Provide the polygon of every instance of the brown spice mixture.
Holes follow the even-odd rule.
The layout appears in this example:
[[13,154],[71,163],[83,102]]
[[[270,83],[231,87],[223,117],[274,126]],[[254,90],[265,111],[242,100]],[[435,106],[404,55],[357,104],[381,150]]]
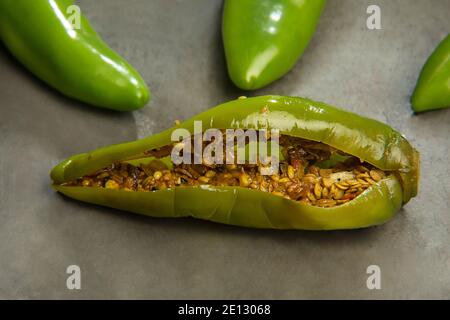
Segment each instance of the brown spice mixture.
[[[343,162],[338,163],[332,168],[319,168],[316,164],[321,161],[329,159],[333,153],[342,153],[322,143],[281,135],[280,140],[280,147],[284,156],[284,160],[280,161],[279,174],[273,175],[260,175],[261,167],[257,165],[243,164],[220,165],[188,164],[174,165],[171,170],[160,160],[156,159],[149,163],[136,166],[125,162],[113,164],[91,175],[88,175],[66,184],[70,186],[101,187],[112,189],[120,189],[130,191],[146,191],[163,190],[169,188],[204,185],[221,186],[238,186],[267,192],[309,205],[324,207],[333,207],[351,201],[365,190],[385,177],[386,173],[373,167],[366,163],[361,163],[356,157],[349,157]],[[171,147],[147,152],[153,156],[164,157],[170,154]]]

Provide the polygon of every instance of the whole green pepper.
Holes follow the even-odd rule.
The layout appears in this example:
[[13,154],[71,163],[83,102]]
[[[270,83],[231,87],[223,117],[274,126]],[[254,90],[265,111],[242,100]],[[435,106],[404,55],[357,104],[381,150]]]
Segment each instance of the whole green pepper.
[[[317,102],[302,98],[275,96],[264,96],[235,100],[218,106],[196,116],[171,129],[141,140],[102,148],[98,150],[73,156],[58,165],[50,173],[56,190],[75,199],[157,217],[176,217],[189,216],[229,224],[261,228],[325,230],[357,228],[380,224],[390,219],[401,206],[417,193],[419,166],[419,154],[403,136],[385,124]],[[145,157],[146,151],[172,144],[171,137],[173,129],[184,128],[193,133],[195,121],[202,121],[204,130],[209,128],[228,129],[279,129],[281,134],[321,142],[359,158],[382,170],[389,171],[393,173],[351,201],[336,207],[322,208],[306,205],[265,192],[239,187],[218,187],[214,186],[182,187],[152,192],[115,190],[93,187],[66,186],[64,183],[94,172],[116,162],[139,157]]]
[[278,79],[288,72],[295,64],[306,48],[316,28],[320,16],[325,4],[326,0],[304,0],[300,1],[286,0],[225,0],[224,6],[222,31],[229,76],[236,86],[242,89],[251,90],[263,87]]
[[417,113],[430,110],[450,107],[450,34],[448,34],[431,55],[425,64],[421,72],[415,89],[411,99],[413,111]]
[[1,0],[0,5],[0,37],[4,43],[19,61],[40,78],[64,94],[95,106],[124,111],[134,110],[143,107],[149,100],[150,94],[146,84],[136,70],[102,41],[84,16],[80,15],[80,26],[73,26],[70,15],[76,13],[69,10],[75,1],[69,0]]

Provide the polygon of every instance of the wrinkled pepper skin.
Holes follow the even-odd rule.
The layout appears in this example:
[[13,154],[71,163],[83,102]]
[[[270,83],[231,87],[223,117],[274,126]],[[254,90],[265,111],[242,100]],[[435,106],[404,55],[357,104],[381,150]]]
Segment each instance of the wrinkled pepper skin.
[[229,76],[236,86],[245,90],[254,90],[265,86],[280,78],[294,66],[306,48],[315,30],[326,2],[325,0],[231,0],[225,0],[224,4],[222,29],[224,46]]
[[415,113],[419,113],[425,111],[450,107],[450,34],[448,34],[431,55],[425,64],[421,72],[415,89],[411,99],[412,107]]
[[104,43],[91,26],[85,17],[81,15],[79,29],[73,27],[70,17],[74,12],[66,10],[75,2],[71,0],[1,0],[0,5],[0,38],[17,59],[38,77],[65,95],[82,101],[92,105],[122,111],[130,111],[143,107],[148,101],[150,97],[149,90],[144,81],[135,69]]
[[264,192],[238,187],[216,187],[212,186],[175,188],[168,190],[148,192],[132,192],[90,187],[61,186],[60,184],[93,172],[114,162],[131,158],[138,155],[144,155],[145,151],[171,144],[172,128],[142,140],[106,147],[87,153],[76,155],[62,162],[52,170],[51,175],[56,190],[74,199],[157,217],[180,217],[189,216],[229,224],[260,228],[324,230],[361,228],[383,223],[390,219],[400,207],[416,195],[419,170],[419,154],[400,134],[385,124],[317,102],[297,97],[262,96],[253,98],[235,100],[218,106],[183,122],[174,128],[184,128],[193,133],[194,121],[202,121],[204,130],[210,128],[279,129],[280,133],[325,143],[368,162],[381,169],[397,173],[374,185],[352,201],[333,208],[322,208],[310,206]]

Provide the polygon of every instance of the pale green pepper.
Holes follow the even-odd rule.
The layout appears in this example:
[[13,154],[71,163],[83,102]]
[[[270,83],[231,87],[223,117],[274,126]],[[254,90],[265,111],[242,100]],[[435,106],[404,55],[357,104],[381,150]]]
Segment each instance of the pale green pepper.
[[[189,216],[229,224],[260,228],[325,230],[359,228],[385,223],[417,193],[419,169],[419,154],[402,135],[385,124],[317,102],[301,98],[274,96],[264,96],[237,100],[218,106],[196,116],[171,129],[138,141],[116,145],[71,157],[54,168],[51,175],[56,190],[75,199],[157,217],[180,217]],[[97,171],[113,163],[144,157],[147,151],[172,144],[171,135],[174,129],[184,128],[193,133],[194,121],[202,121],[204,128],[279,129],[281,134],[321,142],[356,157],[380,169],[390,173],[386,178],[373,185],[354,199],[337,207],[323,208],[307,205],[265,192],[241,187],[220,187],[216,186],[182,187],[150,192],[115,190],[98,187],[69,186],[64,183]]]

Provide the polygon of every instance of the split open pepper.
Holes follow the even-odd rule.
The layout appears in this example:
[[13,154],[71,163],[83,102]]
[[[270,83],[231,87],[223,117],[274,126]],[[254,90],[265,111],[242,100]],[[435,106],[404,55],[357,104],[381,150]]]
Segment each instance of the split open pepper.
[[80,14],[79,26],[75,25],[77,11],[71,11],[74,0],[1,0],[0,5],[0,38],[16,58],[38,77],[62,93],[92,105],[122,111],[134,110],[142,107],[148,102],[150,95],[149,90],[144,81],[136,70],[127,62],[109,47],[97,34],[84,16]]
[[[298,97],[263,96],[252,98],[240,99],[219,105],[181,123],[175,127],[141,140],[102,148],[95,151],[72,156],[55,167],[51,173],[54,188],[66,196],[87,202],[156,217],[193,217],[233,225],[261,228],[324,230],[361,228],[381,224],[387,221],[406,203],[417,194],[419,170],[419,154],[402,135],[387,125],[325,104]],[[267,192],[239,186],[222,186],[205,184],[194,186],[183,186],[152,191],[130,191],[100,186],[73,185],[69,182],[98,171],[113,164],[135,161],[148,156],[150,150],[158,150],[172,144],[171,136],[174,129],[184,128],[194,133],[194,121],[202,121],[204,131],[209,128],[226,129],[278,129],[281,135],[304,141],[317,142],[354,157],[360,162],[386,173],[383,178],[379,179],[355,198],[338,206],[324,208],[296,201]]]
[[229,75],[234,84],[243,90],[254,90],[265,86],[280,78],[292,68],[303,53],[312,37],[325,4],[326,0],[257,0],[225,0],[223,12],[223,22],[222,26],[223,40]]

